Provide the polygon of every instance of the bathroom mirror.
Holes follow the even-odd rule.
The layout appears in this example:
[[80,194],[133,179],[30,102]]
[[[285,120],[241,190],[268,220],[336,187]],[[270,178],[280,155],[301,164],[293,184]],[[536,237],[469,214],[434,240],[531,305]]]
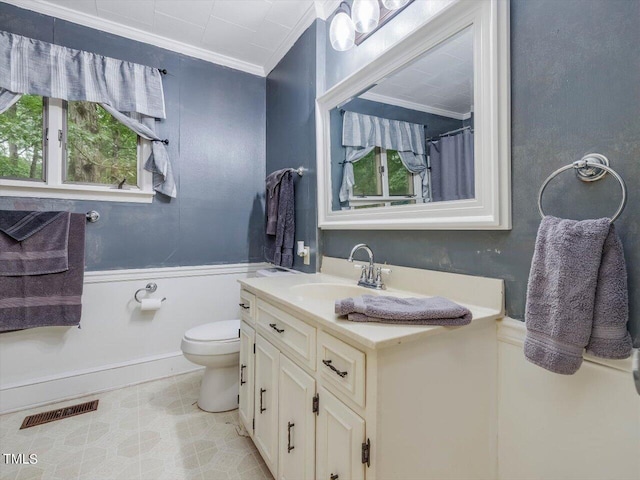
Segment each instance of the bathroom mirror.
[[510,196],[510,127],[508,1],[503,0],[456,1],[431,18],[428,22],[360,70],[317,98],[318,152],[318,217],[320,229],[511,229]]

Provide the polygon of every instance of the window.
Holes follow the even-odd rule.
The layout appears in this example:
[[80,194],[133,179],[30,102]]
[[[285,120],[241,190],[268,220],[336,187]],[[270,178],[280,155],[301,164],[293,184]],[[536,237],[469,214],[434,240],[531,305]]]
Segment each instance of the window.
[[17,103],[0,116],[0,195],[140,202],[150,202],[153,196],[152,175],[141,167],[148,156],[152,145],[115,119],[98,104],[84,101],[66,101],[44,98],[34,95],[23,95]]
[[367,155],[353,164],[355,184],[353,188],[353,193],[349,200],[349,206],[356,209],[382,206],[415,204],[422,201],[422,185],[420,175],[410,173],[404,166],[397,151],[377,147]]
[[44,177],[43,159],[44,153],[43,133],[44,129],[43,121],[44,103],[41,97],[33,95],[24,95],[20,100],[0,116],[0,177],[4,178],[43,181]]

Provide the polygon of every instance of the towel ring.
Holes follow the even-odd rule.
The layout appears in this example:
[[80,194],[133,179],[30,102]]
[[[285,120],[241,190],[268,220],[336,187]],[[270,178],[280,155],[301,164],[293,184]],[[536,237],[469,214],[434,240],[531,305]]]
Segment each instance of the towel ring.
[[609,165],[608,159],[602,155],[598,154],[588,154],[581,159],[558,169],[548,176],[540,188],[538,198],[538,209],[542,218],[546,216],[543,210],[542,205],[542,199],[545,189],[552,179],[562,172],[571,169],[575,169],[579,179],[583,181],[592,182],[600,179],[608,173],[612,175],[620,184],[622,195],[621,204],[617,210],[611,218],[612,223],[618,218],[626,206],[627,198],[627,190],[626,185],[622,177],[613,169]]

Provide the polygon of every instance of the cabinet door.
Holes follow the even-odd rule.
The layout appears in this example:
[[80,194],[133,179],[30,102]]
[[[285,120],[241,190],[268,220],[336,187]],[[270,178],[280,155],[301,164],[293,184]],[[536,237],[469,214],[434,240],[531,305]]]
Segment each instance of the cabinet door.
[[356,414],[331,394],[325,388],[319,388],[319,413],[317,421],[317,453],[316,480],[363,480],[365,476],[365,467],[362,463],[362,445],[365,440],[365,421]]
[[254,396],[255,420],[254,441],[262,456],[274,477],[277,476],[278,456],[278,380],[280,352],[260,335],[256,335],[255,374],[255,392]]
[[315,414],[312,409],[313,397],[315,393],[315,380],[281,353],[280,358],[279,394],[279,480],[313,480],[315,476]]
[[243,321],[241,322],[240,337],[240,360],[239,415],[241,421],[249,433],[252,438],[253,436],[254,400],[254,354],[255,330]]

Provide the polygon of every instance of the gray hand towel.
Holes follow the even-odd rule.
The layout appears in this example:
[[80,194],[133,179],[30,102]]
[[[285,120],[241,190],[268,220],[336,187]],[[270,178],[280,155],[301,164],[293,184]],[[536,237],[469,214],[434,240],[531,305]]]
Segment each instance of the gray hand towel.
[[62,215],[68,215],[68,212],[52,211],[31,211],[9,210],[0,210],[0,231],[17,241],[23,241],[41,230]]
[[603,247],[602,258],[598,275],[593,320],[590,339],[586,349],[587,353],[599,357],[613,359],[621,359],[629,357],[632,352],[632,340],[627,327],[629,316],[629,308],[627,282],[627,273],[622,243],[615,230],[615,225],[611,224],[610,230]]
[[85,225],[86,221],[84,214],[71,214],[68,247],[69,269],[65,272],[41,275],[0,277],[0,332],[44,326],[74,326],[79,324],[81,316],[81,297],[83,289]]
[[[527,331],[524,347],[525,357],[531,362],[555,373],[572,374],[578,370],[582,362],[583,349],[589,344],[593,326],[597,327],[595,332],[594,347],[600,353],[607,354],[602,350],[615,342],[616,351],[608,353],[620,355],[629,347],[625,355],[630,354],[631,341],[626,328],[628,309],[624,261],[615,230],[607,218],[581,221],[565,220],[547,215],[540,224],[529,279],[525,316]],[[615,340],[608,336],[611,324],[617,325]],[[612,319],[606,319],[600,316],[614,313]],[[593,317],[597,310],[598,318]]]
[[288,168],[281,179],[280,184],[278,203],[278,209],[275,238],[273,235],[267,235],[265,246],[265,256],[268,261],[278,266],[282,266],[288,268],[292,268],[294,257],[293,252],[295,232],[295,202],[294,181],[292,172]]
[[5,228],[0,228],[0,276],[38,275],[62,272],[68,270],[68,262],[69,212],[44,212],[0,211],[0,224],[9,226]]
[[335,313],[339,315],[348,315],[349,320],[361,322],[400,323],[418,325],[443,325],[456,326],[469,324],[473,318],[471,312],[466,308],[442,297],[420,298],[401,298],[389,296],[363,295],[359,297],[349,297],[335,302]]
[[443,326],[463,326],[469,324],[472,319],[470,313],[460,317],[452,318],[422,319],[411,320],[401,319],[391,319],[371,317],[358,313],[350,313],[347,317],[348,321],[361,322],[386,323],[393,324],[418,325]]
[[290,169],[282,169],[272,173],[266,177],[266,204],[267,216],[266,233],[270,235],[276,235],[277,222],[278,216],[278,209],[280,188],[280,184],[283,177]]

